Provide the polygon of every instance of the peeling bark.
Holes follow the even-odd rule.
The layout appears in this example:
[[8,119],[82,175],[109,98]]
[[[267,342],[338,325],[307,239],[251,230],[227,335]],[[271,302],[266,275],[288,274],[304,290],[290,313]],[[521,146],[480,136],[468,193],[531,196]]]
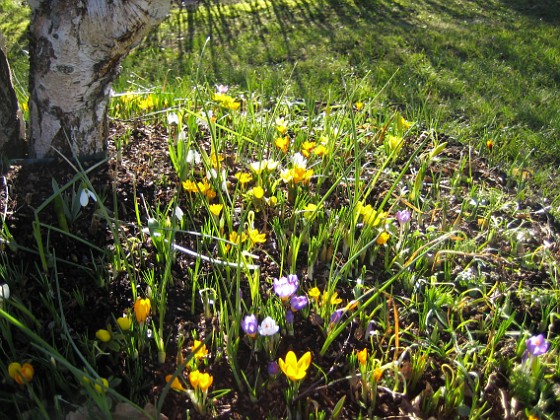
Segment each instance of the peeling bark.
[[4,39],[0,32],[0,155],[10,158],[23,156],[25,149],[25,127],[23,118],[12,82],[10,69],[4,47]]
[[107,129],[107,109],[110,88],[123,58],[137,45],[153,26],[161,22],[170,9],[170,0],[28,0],[32,10],[30,36],[30,156],[40,158],[57,155],[56,149],[66,156],[89,157],[106,152]]

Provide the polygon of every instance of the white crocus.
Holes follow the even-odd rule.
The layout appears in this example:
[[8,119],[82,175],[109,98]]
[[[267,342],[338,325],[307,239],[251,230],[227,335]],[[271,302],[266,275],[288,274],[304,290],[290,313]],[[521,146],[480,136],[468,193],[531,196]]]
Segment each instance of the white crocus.
[[263,336],[271,336],[275,334],[279,331],[279,327],[275,321],[274,319],[273,319],[269,316],[267,316],[261,323],[258,327],[258,333]]

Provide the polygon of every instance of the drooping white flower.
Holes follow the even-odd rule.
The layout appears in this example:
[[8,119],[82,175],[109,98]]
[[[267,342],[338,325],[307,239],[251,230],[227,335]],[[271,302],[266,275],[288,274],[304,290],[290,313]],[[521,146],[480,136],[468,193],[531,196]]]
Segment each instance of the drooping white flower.
[[186,162],[191,165],[196,164],[194,165],[199,165],[201,162],[201,157],[200,153],[196,152],[195,150],[189,149],[186,156]]
[[182,221],[184,214],[183,210],[178,206],[176,206],[174,211],[174,215],[178,221]]
[[10,289],[8,284],[6,283],[4,283],[0,285],[0,302],[3,300],[8,300],[10,297]]
[[168,125],[179,125],[179,118],[177,114],[175,113],[168,113],[167,116]]
[[82,207],[86,207],[88,205],[90,197],[94,202],[98,201],[94,193],[86,188],[81,190],[80,197],[80,204]]

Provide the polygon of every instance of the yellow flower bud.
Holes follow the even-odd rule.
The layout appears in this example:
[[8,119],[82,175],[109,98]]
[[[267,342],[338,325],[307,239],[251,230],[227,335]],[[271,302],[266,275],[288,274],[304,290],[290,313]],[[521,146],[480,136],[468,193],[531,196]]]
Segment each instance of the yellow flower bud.
[[131,318],[127,316],[125,317],[120,317],[117,319],[117,323],[119,327],[122,331],[126,331],[130,330],[132,322]]
[[103,329],[99,329],[95,334],[97,339],[102,342],[106,343],[110,341],[112,336],[111,337],[111,333],[107,330]]
[[151,308],[151,303],[149,298],[141,299],[143,298],[138,298],[134,305],[134,311],[136,318],[137,322],[141,324],[145,323],[148,316],[149,316]]
[[13,362],[9,364],[8,369],[9,376],[17,383],[21,385],[28,383],[33,379],[34,374],[34,370],[33,366],[29,363],[25,363],[22,365],[17,362]]

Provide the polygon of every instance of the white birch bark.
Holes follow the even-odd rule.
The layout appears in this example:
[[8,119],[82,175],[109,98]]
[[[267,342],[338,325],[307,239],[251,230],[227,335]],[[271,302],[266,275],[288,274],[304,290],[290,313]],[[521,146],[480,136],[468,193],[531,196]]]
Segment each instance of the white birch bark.
[[170,0],[29,0],[32,12],[30,31],[30,156],[37,158],[56,156],[55,148],[66,156],[89,157],[106,152],[107,128],[107,109],[110,87],[116,76],[121,60],[137,45],[153,26],[161,22],[170,9]]

